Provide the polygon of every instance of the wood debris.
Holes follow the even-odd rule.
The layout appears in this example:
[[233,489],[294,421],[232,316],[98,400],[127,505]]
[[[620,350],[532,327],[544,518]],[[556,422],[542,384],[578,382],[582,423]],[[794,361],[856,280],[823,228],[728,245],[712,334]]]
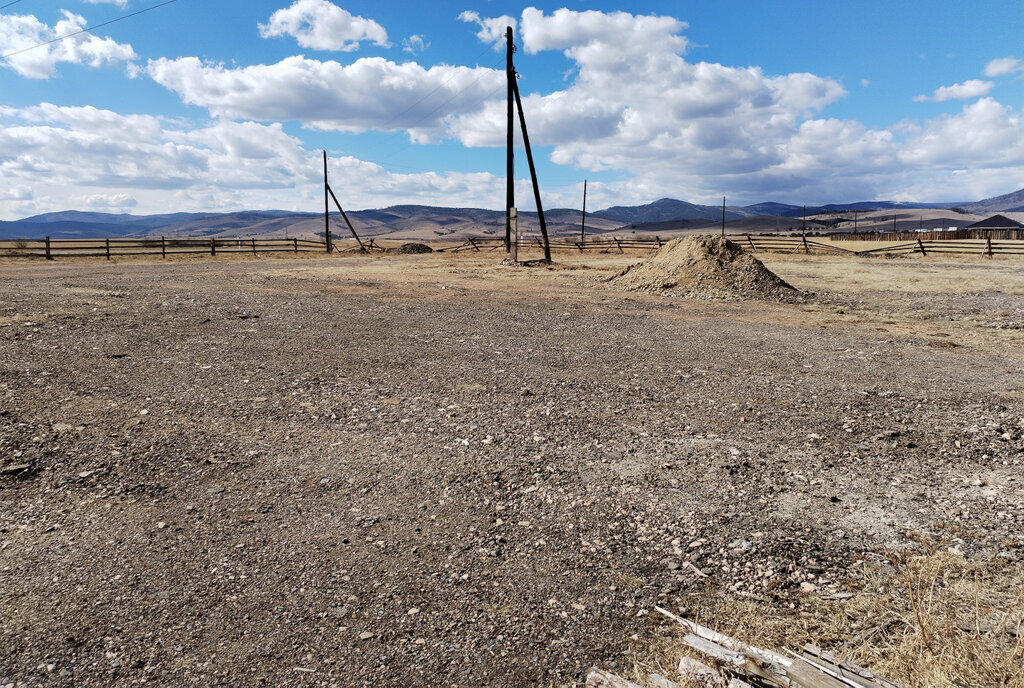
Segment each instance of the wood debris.
[[[704,626],[682,618],[656,605],[655,610],[679,623],[688,631],[683,640],[691,649],[715,660],[719,666],[717,681],[702,671],[700,685],[749,686],[753,688],[899,688],[903,687],[808,643],[799,654],[787,649],[785,655],[748,645]],[[632,688],[637,685],[611,674],[595,669],[587,675],[586,688]],[[681,674],[684,666],[703,665],[695,660],[681,663]]]

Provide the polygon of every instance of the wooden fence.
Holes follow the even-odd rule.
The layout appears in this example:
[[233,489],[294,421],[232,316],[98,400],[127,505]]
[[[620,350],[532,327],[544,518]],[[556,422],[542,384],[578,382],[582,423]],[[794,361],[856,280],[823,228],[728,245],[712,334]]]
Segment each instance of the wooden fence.
[[[17,240],[0,242],[0,256],[35,257],[48,259],[84,257],[157,256],[162,257],[191,254],[238,254],[327,252],[329,246],[322,240],[291,238],[158,238],[52,239],[48,237],[40,240]],[[991,236],[981,239],[926,239],[924,234],[913,234],[914,240],[862,251],[855,251],[801,236],[757,235],[727,235],[726,238],[752,251],[819,253],[878,254],[928,254],[1024,255],[1024,240],[999,240]],[[595,236],[584,240],[569,238],[555,238],[550,241],[552,250],[584,252],[591,251],[605,252],[650,251],[664,246],[670,239],[659,237],[636,237]],[[489,252],[502,250],[505,244],[501,238],[469,237],[460,245],[439,251],[459,252],[466,251]],[[330,248],[336,252],[389,250],[370,239],[362,248],[335,240]],[[544,248],[539,236],[520,237],[519,249]]]
[[923,255],[936,254],[968,254],[992,256],[997,255],[1024,255],[1024,241],[994,241],[991,237],[983,240],[926,240],[918,237],[914,241],[857,252],[858,255],[879,254],[919,254]]
[[870,232],[848,233],[836,233],[828,235],[831,239],[841,241],[915,241],[919,238],[923,241],[976,240],[1024,240],[1024,230],[1008,228],[1009,229],[965,229],[934,231]]
[[[615,252],[623,253],[627,250],[636,250],[647,251],[664,246],[671,239],[664,239],[659,236],[649,237],[639,237],[633,236],[626,238],[601,236],[583,240],[568,238],[557,238],[550,241],[552,250]],[[788,237],[769,235],[726,235],[725,238],[751,250],[778,251],[850,253],[847,249],[827,244],[804,237]],[[503,249],[504,239],[469,237],[464,243],[449,250],[453,252],[468,251],[493,251]],[[531,236],[520,237],[519,248],[544,248],[540,236]]]
[[44,258],[48,260],[59,258],[90,257],[105,257],[158,255],[165,258],[169,255],[200,254],[253,253],[291,252],[295,253],[316,251],[324,252],[328,249],[325,241],[295,238],[167,238],[163,237],[149,239],[129,238],[75,239],[53,239],[47,237],[39,240],[18,240],[2,242],[7,248],[0,249],[0,255]]

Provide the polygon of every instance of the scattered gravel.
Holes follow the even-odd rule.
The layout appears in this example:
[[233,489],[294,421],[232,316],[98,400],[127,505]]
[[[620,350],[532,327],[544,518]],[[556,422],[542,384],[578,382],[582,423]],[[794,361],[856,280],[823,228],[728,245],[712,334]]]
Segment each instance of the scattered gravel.
[[[916,331],[879,333],[899,304],[898,296],[857,303],[855,316],[818,304],[699,301],[584,287],[589,271],[488,269],[438,256],[409,260],[350,257],[334,259],[137,264],[1,265],[0,382],[0,685],[95,686],[120,685],[538,685],[579,683],[594,664],[613,668],[658,628],[651,606],[671,606],[696,591],[758,598],[771,610],[798,610],[807,595],[840,596],[878,552],[926,538],[975,556],[1021,560],[1024,537],[1022,347],[982,345],[1020,334],[961,320],[944,323],[951,349]],[[974,315],[993,310],[991,294]]]

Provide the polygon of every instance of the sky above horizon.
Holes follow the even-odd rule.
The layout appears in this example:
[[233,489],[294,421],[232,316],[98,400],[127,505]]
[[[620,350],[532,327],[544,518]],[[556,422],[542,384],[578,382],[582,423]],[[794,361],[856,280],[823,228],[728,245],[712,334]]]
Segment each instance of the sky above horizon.
[[[976,200],[1024,188],[1024,5],[1018,0],[991,0],[977,5],[949,0],[826,2],[806,0],[761,0],[517,3],[490,0],[385,2],[310,0],[60,0],[0,0],[0,221],[69,209],[137,214],[252,209],[315,211],[323,208],[321,148],[329,151],[331,184],[347,210],[414,204],[502,209],[505,201],[505,26],[515,28],[520,89],[545,208],[580,207],[586,179],[588,208],[644,204],[667,196],[692,202],[740,205],[768,201],[807,205],[875,200],[936,202]],[[520,209],[534,210],[525,153],[516,150],[516,196]],[[32,47],[97,25],[95,30]]]

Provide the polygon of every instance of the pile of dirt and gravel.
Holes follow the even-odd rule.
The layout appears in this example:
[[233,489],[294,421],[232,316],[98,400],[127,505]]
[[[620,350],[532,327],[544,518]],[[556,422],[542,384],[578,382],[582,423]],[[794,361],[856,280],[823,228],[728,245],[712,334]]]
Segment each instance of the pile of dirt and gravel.
[[610,281],[627,289],[706,299],[744,299],[789,300],[798,295],[798,291],[764,266],[762,262],[745,251],[737,244],[722,237],[704,235],[672,240],[646,261],[628,267]]
[[426,244],[413,242],[403,244],[395,251],[400,254],[421,254],[432,253],[433,249]]

